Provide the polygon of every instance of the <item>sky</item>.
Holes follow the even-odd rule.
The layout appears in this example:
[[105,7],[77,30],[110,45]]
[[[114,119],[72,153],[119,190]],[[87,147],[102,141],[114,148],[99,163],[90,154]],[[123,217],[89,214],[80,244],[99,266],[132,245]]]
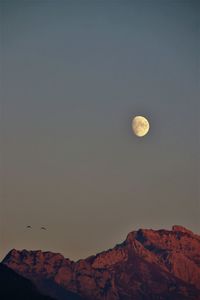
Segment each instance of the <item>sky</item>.
[[[1,1],[1,136],[1,242],[0,257],[4,256],[10,249],[39,249],[59,252],[74,260],[88,256],[109,248],[123,241],[129,232],[141,228],[170,229],[173,224],[180,224],[200,234],[200,200],[199,185],[200,181],[199,102],[198,64],[199,60],[199,2],[194,0],[172,1],[139,1],[101,0],[13,1]],[[148,118],[151,126],[149,134],[142,138],[136,138],[131,129],[131,121],[135,115],[143,115]],[[40,230],[40,226],[46,226],[48,231]],[[31,231],[25,228],[31,224]]]

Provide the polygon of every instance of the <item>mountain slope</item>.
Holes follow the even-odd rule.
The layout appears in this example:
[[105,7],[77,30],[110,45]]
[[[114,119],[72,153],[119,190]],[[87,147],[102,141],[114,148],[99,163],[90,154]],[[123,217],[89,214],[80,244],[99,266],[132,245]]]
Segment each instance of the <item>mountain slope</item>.
[[41,295],[36,289],[34,286],[29,280],[24,278],[16,273],[12,270],[2,264],[0,264],[0,299],[5,300],[12,300],[16,299],[25,300],[29,299],[30,300],[53,300],[52,298],[45,296]]
[[51,292],[52,283],[61,288],[76,293],[89,300],[164,300],[200,300],[200,237],[194,234],[190,231],[180,226],[173,226],[172,230],[146,230],[142,229],[129,233],[125,241],[111,249],[90,257],[86,259],[75,262],[65,259],[62,255],[49,252],[33,251],[22,251],[12,250],[5,258],[3,263],[31,280],[44,291],[58,299],[63,300],[63,294],[55,291]]

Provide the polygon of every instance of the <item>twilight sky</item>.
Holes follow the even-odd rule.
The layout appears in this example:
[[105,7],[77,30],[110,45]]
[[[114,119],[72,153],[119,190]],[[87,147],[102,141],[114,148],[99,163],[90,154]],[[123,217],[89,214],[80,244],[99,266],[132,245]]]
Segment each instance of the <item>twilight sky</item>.
[[[73,259],[82,258],[113,246],[124,239],[129,231],[140,228],[169,228],[174,224],[180,224],[200,233],[199,162],[199,127],[198,81],[199,29],[198,18],[199,8],[198,1],[187,0],[183,1],[122,1],[118,0],[16,1],[1,1],[1,50],[2,80],[1,97],[2,101],[1,136],[1,243],[0,256],[3,257],[10,248],[44,249],[59,252]],[[145,138],[139,139],[131,133],[131,117],[140,113],[150,119],[151,131]],[[40,226],[47,226],[49,231],[41,231]],[[26,230],[26,225],[31,225],[34,229]]]

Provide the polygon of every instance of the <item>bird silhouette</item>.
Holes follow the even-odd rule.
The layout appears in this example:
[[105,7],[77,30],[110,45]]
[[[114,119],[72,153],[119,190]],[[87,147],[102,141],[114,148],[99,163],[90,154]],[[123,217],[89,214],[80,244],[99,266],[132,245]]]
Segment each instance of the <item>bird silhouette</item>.
[[47,230],[47,228],[45,227],[41,227],[41,230]]
[[26,227],[27,229],[31,229],[33,228],[29,225],[27,225]]

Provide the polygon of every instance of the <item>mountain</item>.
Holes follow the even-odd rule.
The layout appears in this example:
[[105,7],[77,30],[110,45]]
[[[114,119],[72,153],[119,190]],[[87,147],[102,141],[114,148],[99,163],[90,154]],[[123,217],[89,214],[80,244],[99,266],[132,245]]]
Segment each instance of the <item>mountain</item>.
[[[25,278],[3,264],[0,264],[0,299],[3,300],[56,300],[48,296],[45,296],[39,292],[37,288],[35,286],[29,279]],[[63,292],[64,298],[62,299],[69,300],[82,300],[82,298],[75,294],[68,291],[64,290],[64,294]],[[57,291],[58,296],[60,293],[61,295],[62,287],[58,287],[56,291]],[[52,284],[50,288],[55,287],[55,284]],[[54,294],[50,291],[48,291],[49,294]]]
[[41,295],[37,290],[33,284],[27,279],[26,279],[19,275],[15,272],[4,265],[0,263],[0,299],[5,300],[12,300],[16,299],[25,300],[53,300],[52,298],[45,296]]
[[40,290],[60,300],[67,299],[64,294],[65,290],[79,295],[88,300],[200,300],[200,237],[182,226],[173,226],[172,230],[161,230],[141,229],[137,231],[130,232],[124,242],[117,245],[113,248],[90,257],[74,262],[63,257],[62,255],[49,252],[21,250],[23,251],[11,250],[3,261],[3,263],[25,277],[33,281]]

